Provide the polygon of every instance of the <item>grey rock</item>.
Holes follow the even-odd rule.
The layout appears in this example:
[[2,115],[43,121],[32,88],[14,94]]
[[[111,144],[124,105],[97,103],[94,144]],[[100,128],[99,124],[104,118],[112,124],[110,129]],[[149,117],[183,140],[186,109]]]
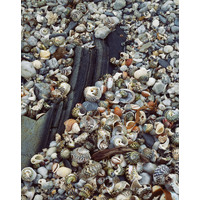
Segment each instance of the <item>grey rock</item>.
[[143,165],[143,169],[145,172],[149,174],[153,174],[157,166],[157,165],[150,162],[148,163],[147,163]]
[[153,136],[147,133],[143,133],[145,134],[142,134],[142,136],[145,140],[145,145],[149,148],[151,148],[153,145],[155,141]]
[[77,24],[77,22],[71,21],[70,22],[68,26],[65,30],[64,32],[67,34],[68,34],[70,30],[74,29]]
[[141,185],[146,185],[151,183],[152,179],[152,177],[147,173],[144,172],[139,175],[143,178],[140,180],[139,181]]
[[36,194],[33,200],[43,200],[43,196],[38,194]]
[[60,189],[59,187],[58,192],[60,194],[64,194],[65,190],[64,189]]
[[51,54],[55,53],[58,47],[54,45],[52,45],[49,49],[50,54]]
[[26,79],[28,79],[35,76],[36,75],[36,71],[32,63],[27,61],[22,61],[21,64],[21,76],[25,78]]
[[95,37],[97,38],[104,39],[108,36],[111,31],[107,26],[103,26],[103,27],[95,29]]
[[161,7],[162,10],[165,11],[169,10],[171,6],[170,5],[174,2],[172,1],[168,1],[164,3]]
[[28,88],[26,89],[30,89],[34,86],[34,82],[33,81],[29,81],[25,83],[24,87]]
[[107,10],[104,14],[108,16],[113,16],[115,15],[111,12],[107,12]]
[[160,59],[158,61],[159,65],[160,65],[165,68],[168,66],[169,66],[169,64],[166,60]]
[[162,23],[166,24],[167,23],[167,19],[161,15],[159,15],[159,18]]
[[27,43],[31,46],[36,46],[38,41],[34,36],[30,36],[27,40]]
[[59,65],[57,60],[55,59],[57,58],[53,58],[49,60],[48,59],[47,64],[50,68],[51,69],[56,69]]
[[83,101],[83,105],[87,111],[89,111],[96,110],[98,106],[98,104],[94,102],[85,101],[84,103]]
[[138,35],[139,34],[141,34],[145,32],[146,30],[145,26],[143,25],[141,25],[141,26],[137,28]]
[[51,93],[50,87],[48,83],[37,83],[36,82],[35,87],[34,89],[35,93],[36,96],[39,100],[43,98],[45,100],[47,100],[50,96],[50,91]]
[[166,85],[161,82],[163,81],[158,80],[160,81],[157,81],[154,85],[152,89],[156,94],[159,94],[164,93],[165,89],[166,89]]
[[179,31],[179,27],[177,26],[172,26],[171,28],[171,32],[174,33],[178,33]]
[[150,42],[143,44],[140,49],[139,51],[142,52],[146,52],[147,51],[150,46],[151,48],[152,43]]
[[176,18],[174,22],[175,27],[176,26],[179,26],[179,18]]
[[141,108],[144,104],[142,100],[139,100],[134,103],[138,105],[139,105]]
[[161,79],[164,84],[170,84],[171,80],[168,74],[162,74],[162,78]]
[[41,68],[39,71],[40,74],[43,75],[47,74],[49,70],[45,68]]
[[116,0],[114,3],[113,9],[114,7],[115,10],[119,10],[125,7],[126,5],[126,1],[124,0]]

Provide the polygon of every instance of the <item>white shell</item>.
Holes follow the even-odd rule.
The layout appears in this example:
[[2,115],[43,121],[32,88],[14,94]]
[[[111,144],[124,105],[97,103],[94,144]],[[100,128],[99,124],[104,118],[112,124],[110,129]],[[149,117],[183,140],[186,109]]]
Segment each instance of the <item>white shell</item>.
[[62,92],[63,97],[66,97],[69,92],[71,88],[71,87],[68,83],[64,82],[62,82],[59,87],[58,89],[62,91],[63,93]]
[[65,177],[71,173],[73,171],[69,168],[65,167],[61,167],[57,170],[56,174],[61,177]]
[[85,31],[86,30],[86,26],[83,24],[79,24],[81,25],[78,25],[75,29],[76,32],[81,33]]
[[48,176],[48,171],[45,167],[41,166],[43,167],[39,167],[37,170],[38,173],[42,175],[45,180]]
[[84,91],[84,93],[85,99],[91,102],[94,102],[100,99],[102,94],[101,90],[100,89],[100,88],[93,86],[91,87],[86,87]]
[[[139,124],[141,125],[145,123],[146,121],[146,115],[144,111],[140,111]],[[135,113],[135,117],[136,119],[136,115]]]
[[150,77],[148,81],[146,83],[147,86],[153,86],[155,84],[156,80],[155,78],[151,77]]
[[80,132],[80,128],[77,122],[75,122],[72,126],[71,132],[70,130],[69,133],[79,133]]
[[31,163],[34,164],[38,164],[44,160],[44,158],[41,154],[38,154],[34,155],[31,159]]
[[160,122],[155,122],[154,127],[155,125],[156,130],[155,131],[157,135],[159,135],[163,133],[164,131],[164,125]]
[[36,173],[33,169],[34,168],[28,167],[27,167],[23,169],[21,173],[22,180],[30,182],[34,180],[35,179],[37,174]]
[[39,69],[42,68],[42,63],[38,60],[34,60],[32,63],[35,69]]
[[142,76],[147,76],[148,75],[147,70],[143,67],[140,68],[140,69],[134,72],[134,76],[137,80],[138,79]]
[[120,135],[116,135],[112,137],[110,143],[114,144],[115,147],[124,147],[128,145],[128,139],[124,136]]

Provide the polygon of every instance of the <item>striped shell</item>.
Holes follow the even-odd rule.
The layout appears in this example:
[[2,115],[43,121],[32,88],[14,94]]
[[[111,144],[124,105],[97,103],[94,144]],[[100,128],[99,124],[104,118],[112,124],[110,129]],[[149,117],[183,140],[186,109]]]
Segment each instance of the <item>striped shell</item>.
[[84,163],[91,159],[90,153],[89,150],[85,149],[87,148],[81,147],[77,147],[79,148],[74,149],[71,153],[72,160],[75,162],[80,163]]
[[129,146],[135,150],[139,149],[140,145],[137,141],[133,141],[135,142],[132,142]]
[[91,102],[95,102],[101,98],[102,93],[100,89],[100,88],[94,86],[92,87],[86,87],[84,91],[84,95],[86,100]]
[[128,164],[137,164],[140,160],[140,154],[136,151],[132,151],[134,152],[129,152],[125,154],[125,159]]
[[80,178],[87,179],[91,177],[95,177],[101,170],[102,168],[101,164],[95,161],[91,160],[90,159],[89,164],[86,165],[82,170],[79,176]]
[[169,167],[163,164],[161,165],[159,165],[155,170],[153,176],[153,180],[154,180],[156,184],[163,185],[165,184],[165,178],[169,173]]
[[142,177],[138,174],[135,166],[133,165],[128,165],[126,168],[125,174],[127,179],[129,182],[133,182],[135,180],[140,180]]

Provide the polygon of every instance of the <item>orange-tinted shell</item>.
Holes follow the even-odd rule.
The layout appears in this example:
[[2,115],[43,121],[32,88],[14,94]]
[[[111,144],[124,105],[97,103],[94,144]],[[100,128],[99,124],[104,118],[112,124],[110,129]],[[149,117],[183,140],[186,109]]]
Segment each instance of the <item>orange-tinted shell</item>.
[[136,126],[131,130],[134,131],[139,132],[140,130],[141,129],[137,126]]
[[147,91],[142,91],[141,94],[145,97],[151,96],[149,95],[151,94]]
[[72,119],[69,119],[64,122],[65,128],[65,129],[67,132],[71,131],[73,124],[76,123],[76,120]]
[[126,58],[125,63],[126,66],[130,66],[132,63],[133,59],[129,58],[131,59],[127,59]]
[[120,118],[122,115],[122,111],[119,107],[115,107],[114,112],[114,114],[118,115]]
[[132,129],[134,127],[135,123],[136,122],[130,121],[126,123],[126,128],[128,129]]

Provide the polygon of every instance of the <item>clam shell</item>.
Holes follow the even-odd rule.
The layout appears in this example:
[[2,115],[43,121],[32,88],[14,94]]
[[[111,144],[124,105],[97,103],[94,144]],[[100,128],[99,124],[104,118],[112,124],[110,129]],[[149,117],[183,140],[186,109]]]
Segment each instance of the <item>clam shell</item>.
[[56,172],[57,175],[61,177],[65,177],[69,175],[72,171],[70,168],[64,167],[60,167]]

